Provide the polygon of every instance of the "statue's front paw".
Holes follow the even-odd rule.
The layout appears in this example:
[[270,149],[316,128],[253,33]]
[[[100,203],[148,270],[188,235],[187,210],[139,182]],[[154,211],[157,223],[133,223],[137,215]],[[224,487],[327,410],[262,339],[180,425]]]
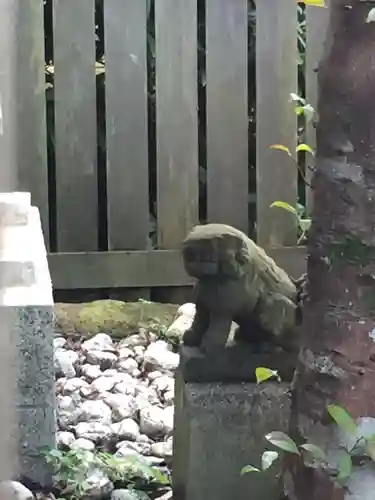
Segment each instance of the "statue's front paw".
[[200,344],[202,339],[202,335],[194,329],[191,328],[187,330],[184,333],[182,338],[183,344],[189,347],[198,347]]

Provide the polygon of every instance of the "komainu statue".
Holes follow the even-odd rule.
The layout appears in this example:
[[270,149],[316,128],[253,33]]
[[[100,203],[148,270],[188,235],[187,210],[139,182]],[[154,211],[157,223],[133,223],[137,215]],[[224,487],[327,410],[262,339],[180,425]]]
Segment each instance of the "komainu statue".
[[188,346],[200,347],[204,351],[225,346],[230,332],[232,321],[239,325],[234,337],[236,341],[255,343],[271,342],[282,347],[293,345],[290,339],[295,338],[298,308],[298,291],[295,283],[264,251],[242,232],[230,226],[221,224],[207,224],[194,227],[183,243],[182,254],[186,272],[197,280],[194,289],[194,301],[196,305],[196,312],[192,325],[184,334],[183,343]]

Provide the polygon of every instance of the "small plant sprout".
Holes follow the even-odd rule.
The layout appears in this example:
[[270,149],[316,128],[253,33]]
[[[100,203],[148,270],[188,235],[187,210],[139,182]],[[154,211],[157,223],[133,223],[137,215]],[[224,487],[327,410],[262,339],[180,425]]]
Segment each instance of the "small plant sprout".
[[261,467],[260,469],[251,465],[248,465],[244,467],[241,471],[241,475],[243,475],[252,472],[262,472],[270,468],[271,466],[279,456],[278,452],[274,451],[270,451],[266,450],[262,455],[261,460]]
[[351,435],[355,435],[357,430],[356,424],[352,417],[342,408],[340,406],[331,404],[327,408],[328,412],[337,425],[345,432]]
[[257,384],[259,384],[268,380],[274,378],[281,382],[281,378],[276,370],[272,370],[268,368],[262,367],[257,367],[255,371],[256,378]]
[[291,213],[295,216],[298,226],[301,232],[297,243],[299,243],[303,240],[311,226],[311,219],[302,217],[299,210],[298,210],[291,205],[283,201],[274,201],[270,206],[270,208],[280,208],[287,211]]
[[310,6],[326,8],[326,5],[324,0],[298,0],[298,3],[302,3],[308,6]]

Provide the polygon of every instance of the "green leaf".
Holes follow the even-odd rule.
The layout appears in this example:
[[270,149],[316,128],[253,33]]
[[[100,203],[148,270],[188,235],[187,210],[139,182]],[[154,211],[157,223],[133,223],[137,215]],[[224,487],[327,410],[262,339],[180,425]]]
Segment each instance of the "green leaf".
[[322,7],[326,7],[324,0],[297,0],[301,3],[303,3],[306,5],[311,6]]
[[260,469],[257,468],[253,466],[249,465],[243,467],[240,473],[241,475],[241,476],[248,473],[253,472],[261,472]]
[[277,208],[281,208],[288,211],[298,217],[298,213],[296,209],[291,205],[285,202],[281,201],[274,201],[270,206],[270,208],[277,207]]
[[301,229],[304,233],[306,232],[310,229],[312,222],[312,220],[310,219],[300,218],[299,221],[299,225]]
[[304,143],[300,143],[296,148],[296,152],[300,152],[303,151],[311,153],[313,156],[314,154],[314,152],[311,147]]
[[326,456],[324,450],[323,450],[319,447],[313,444],[306,443],[302,445],[301,444],[300,448],[306,451],[315,459],[320,461],[324,461],[326,460]]
[[272,150],[278,150],[286,152],[290,157],[291,155],[291,154],[289,150],[286,146],[279,144],[273,144],[275,145],[271,145],[270,148]]
[[281,450],[300,455],[300,453],[296,444],[289,436],[282,432],[278,431],[273,431],[264,437],[272,444]]
[[302,106],[296,106],[295,108],[295,112],[297,116],[300,116],[304,114],[304,107]]
[[262,367],[257,367],[255,371],[256,379],[258,384],[267,380],[271,378],[276,378],[279,380],[281,380],[277,371]]
[[366,18],[366,23],[374,22],[375,20],[375,8],[371,8]]
[[339,469],[337,478],[340,482],[350,477],[352,470],[352,462],[350,454],[346,452],[344,452],[341,457],[339,463]]
[[327,409],[329,414],[339,427],[344,431],[350,434],[354,435],[356,432],[356,423],[352,418],[344,409],[337,405],[328,405]]
[[278,457],[279,455],[279,453],[275,451],[265,451],[262,455],[262,471],[263,471],[267,470]]

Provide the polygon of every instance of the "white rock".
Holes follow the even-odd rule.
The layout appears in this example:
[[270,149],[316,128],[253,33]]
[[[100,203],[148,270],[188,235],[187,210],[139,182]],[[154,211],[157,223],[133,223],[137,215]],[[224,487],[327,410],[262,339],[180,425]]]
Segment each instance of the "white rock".
[[[120,382],[116,384],[113,390],[113,392],[118,393],[125,395],[130,395],[134,396],[136,394],[137,384],[136,380],[132,379],[132,377],[131,376],[132,382],[126,381],[125,380]],[[127,375],[129,374],[125,374],[123,375]]]
[[164,408],[164,415],[165,419],[164,420],[165,424],[168,434],[169,434],[173,431],[174,423],[174,404],[173,406],[169,406]]
[[15,481],[0,481],[0,498],[6,500],[32,500],[34,497],[31,491],[19,482]]
[[91,350],[86,353],[86,358],[88,363],[95,365],[99,365],[102,370],[108,369],[115,365],[117,359],[117,355],[111,352],[102,351],[98,350]]
[[80,399],[76,397],[68,396],[64,396],[58,395],[56,399],[57,407],[56,411],[57,415],[57,418],[60,430],[68,430],[69,427],[77,422],[79,417],[81,413],[79,407],[80,403]]
[[150,387],[155,387],[155,388],[159,395],[160,395],[168,391],[173,391],[174,389],[174,379],[171,377],[163,375],[163,376],[156,378],[153,382]]
[[118,352],[118,356],[120,360],[126,359],[134,356],[134,353],[130,348],[126,347],[121,347]]
[[117,378],[120,380],[120,377],[118,371],[114,368],[109,368],[111,369],[107,369],[102,372],[101,375],[106,377]]
[[164,463],[165,461],[165,459],[159,457],[149,456],[143,456],[143,460],[150,466],[158,466]]
[[54,363],[55,371],[56,375],[63,374],[63,376],[68,378],[72,378],[76,377],[76,369],[75,367],[79,361],[79,357],[77,353],[73,351],[69,350],[57,349],[54,355]]
[[115,349],[113,343],[112,338],[108,335],[103,333],[99,333],[82,343],[81,348],[84,353],[88,353],[90,351],[105,351],[114,352]]
[[75,437],[73,433],[72,432],[62,431],[58,431],[56,434],[56,442],[58,447],[67,447],[69,448],[75,441]]
[[84,438],[91,441],[96,442],[110,439],[113,433],[110,425],[105,423],[99,422],[80,422],[75,428],[76,435],[80,438]]
[[133,378],[139,378],[141,375],[141,371],[137,368],[136,368],[129,374],[131,374]]
[[75,393],[81,389],[81,388],[88,387],[89,385],[86,381],[80,378],[75,377],[70,379],[66,380],[62,387],[62,394],[68,395],[72,393]]
[[190,328],[196,313],[196,307],[194,303],[185,303],[179,307],[177,313],[177,317],[173,323],[169,327],[167,330],[167,334],[174,334],[180,337],[184,334],[186,330]]
[[119,422],[112,424],[112,430],[114,434],[118,437],[118,439],[122,439],[133,441],[137,441],[140,434],[139,426],[133,419],[127,418]]
[[166,492],[166,493],[159,497],[158,498],[157,500],[172,500],[173,498],[173,491],[171,490],[169,491]]
[[138,439],[137,442],[139,443],[143,443],[150,444],[152,442],[150,438],[146,435],[144,434],[140,434]]
[[112,492],[111,496],[111,500],[148,500],[151,498],[144,492],[125,489],[117,489]]
[[67,341],[65,338],[61,337],[58,337],[53,339],[53,344],[54,350],[56,350],[61,349],[65,347],[67,343]]
[[104,401],[100,400],[87,400],[82,403],[79,408],[80,413],[79,420],[81,422],[98,422],[111,424],[111,419],[112,413],[111,409]]
[[114,488],[113,484],[103,470],[99,469],[93,469],[88,472],[86,479],[87,484],[90,486],[85,492],[85,496],[89,498],[95,498],[93,499],[102,498],[110,495]]
[[173,440],[171,436],[167,441],[153,443],[151,446],[150,450],[150,454],[159,457],[166,459],[170,459],[172,458],[173,450]]
[[168,411],[171,407],[164,409],[152,406],[140,410],[140,431],[150,437],[156,437],[160,435],[167,435],[171,433],[173,429],[173,412],[171,417],[171,411]]
[[94,442],[88,439],[84,438],[79,438],[72,443],[71,447],[72,449],[90,451],[94,451],[95,447],[95,446]]
[[134,441],[124,440],[116,443],[116,448],[119,452],[116,456],[126,456],[131,454],[138,453],[142,455],[146,455],[150,453],[151,446],[149,442],[138,441],[140,440]]
[[127,337],[121,340],[118,346],[118,349],[122,349],[123,347],[127,347],[144,346],[148,344],[148,335],[144,333],[137,333],[139,334],[134,334]]
[[174,398],[175,396],[174,391],[174,387],[172,390],[168,391],[163,394],[163,399],[166,406],[170,406],[174,404]]
[[161,372],[156,370],[156,371],[149,372],[147,375],[147,378],[152,382],[156,379],[163,376],[163,374]]
[[144,355],[145,350],[145,346],[141,345],[136,345],[138,346],[134,346],[133,350],[136,357],[143,357]]
[[104,402],[112,409],[114,421],[120,421],[127,418],[131,418],[135,415],[137,410],[136,402],[135,397],[119,393],[117,394],[108,394],[104,396]]
[[96,391],[102,393],[106,391],[110,391],[115,385],[117,383],[117,379],[114,377],[105,376],[101,376],[93,381],[91,384],[92,391]]
[[138,370],[138,364],[136,360],[134,359],[129,357],[129,358],[121,360],[117,363],[117,367],[120,372],[123,372],[131,374],[134,370]]
[[154,370],[159,370],[163,371],[168,370],[175,370],[179,363],[179,355],[169,350],[169,347],[167,343],[163,341],[158,341],[154,343],[149,345],[145,352],[144,357],[144,365],[149,371]]
[[101,371],[100,366],[96,365],[89,364],[85,364],[81,366],[81,370],[82,374],[87,380],[89,382],[91,382],[105,373]]
[[150,386],[148,387],[142,384],[139,384],[136,389],[136,400],[137,408],[141,410],[141,407],[156,405],[160,405],[160,399],[155,388]]

